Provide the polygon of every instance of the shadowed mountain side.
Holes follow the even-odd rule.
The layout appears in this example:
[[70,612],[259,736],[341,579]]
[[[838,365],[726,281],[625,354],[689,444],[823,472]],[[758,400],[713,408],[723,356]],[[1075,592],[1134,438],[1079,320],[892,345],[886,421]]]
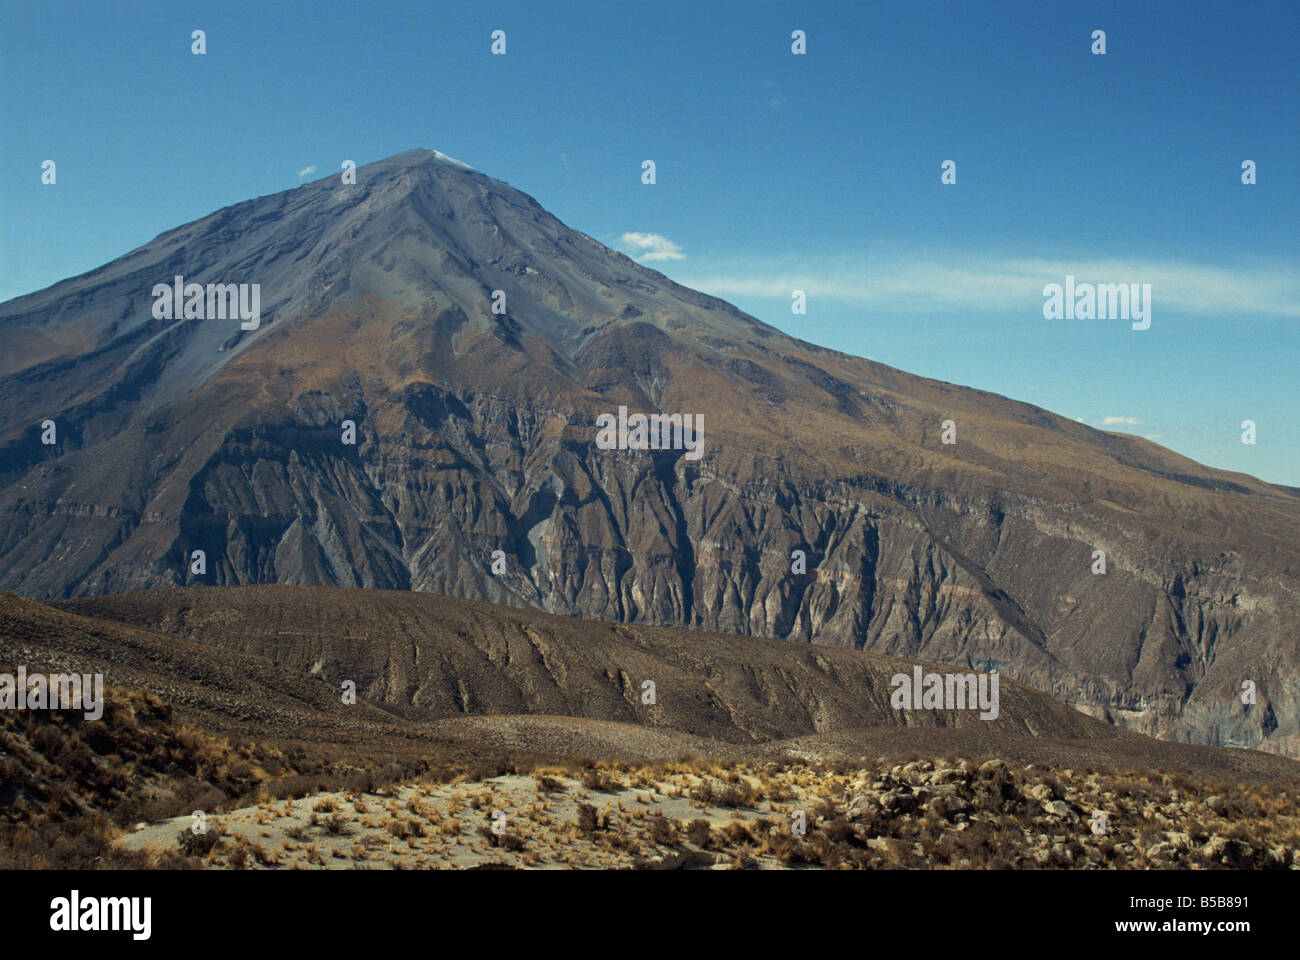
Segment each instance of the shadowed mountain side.
[[[433,594],[259,585],[254,587],[164,589],[63,601],[51,606],[179,637],[208,649],[264,658],[283,668],[320,678],[336,689],[350,679],[362,698],[408,716],[430,718],[469,714],[544,714],[626,722],[738,743],[752,743],[836,729],[896,725],[978,727],[1023,734],[1078,738],[1115,738],[1119,731],[1004,677],[1000,680],[1000,715],[985,722],[976,711],[894,710],[890,704],[892,675],[910,672],[917,661],[765,638],[746,638],[669,628],[585,621]],[[641,702],[644,681],[655,683],[655,705]],[[922,661],[925,672],[954,669]]]
[[0,590],[0,670],[12,673],[20,663],[28,672],[103,673],[106,685],[146,689],[165,699],[190,720],[221,731],[268,735],[280,739],[329,737],[340,742],[399,734],[405,723],[362,700],[345,712],[337,692],[318,678],[277,665],[270,660],[229,650],[217,653],[210,646],[118,623],[74,615]]
[[[722,636],[676,629],[595,623],[436,595],[395,592],[269,586],[156,590],[45,605],[0,592],[0,667],[104,673],[107,684],[145,688],[174,703],[180,716],[216,732],[275,741],[324,741],[418,755],[422,745],[457,745],[507,756],[651,761],[693,756],[731,762],[797,756],[829,760],[926,755],[1003,756],[1014,761],[1199,772],[1268,780],[1300,777],[1300,764],[1268,754],[1166,743],[1096,721],[1002,677],[998,720],[985,722],[964,711],[898,711],[889,706],[889,678],[917,661],[786,641]],[[634,675],[656,680],[657,705],[642,706]],[[342,680],[357,680],[357,704],[341,704]],[[922,662],[926,671],[952,669]]]

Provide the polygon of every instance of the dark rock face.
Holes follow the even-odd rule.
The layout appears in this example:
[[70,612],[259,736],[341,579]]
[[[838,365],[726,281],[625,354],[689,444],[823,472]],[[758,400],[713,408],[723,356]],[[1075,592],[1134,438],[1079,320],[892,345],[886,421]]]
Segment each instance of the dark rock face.
[[[792,339],[715,299],[683,288],[559,223],[522,192],[425,150],[359,169],[355,187],[329,180],[234,206],[176,230],[96,271],[0,306],[0,329],[12,348],[0,362],[0,586],[40,599],[189,583],[334,585],[442,592],[576,616],[792,638],[989,669],[994,668],[1107,720],[1167,738],[1300,754],[1300,651],[1289,631],[1300,610],[1300,497],[1288,489],[1206,468],[1143,440],[1105,433],[1006,398],[921,378]],[[248,332],[231,320],[154,320],[150,288],[178,274],[195,281],[261,283],[262,327]],[[692,461],[680,450],[605,450],[596,445],[596,419],[623,406],[634,412],[703,415],[703,457]],[[54,419],[59,443],[41,445],[39,424]],[[190,575],[191,551],[206,552],[206,575]],[[940,443],[942,421],[956,422],[957,444]],[[1095,550],[1106,552],[1106,574],[1091,572]],[[1240,702],[1244,680],[1257,687],[1255,704]],[[505,293],[506,314],[492,313],[493,290]],[[357,444],[342,443],[345,420],[356,424]]]

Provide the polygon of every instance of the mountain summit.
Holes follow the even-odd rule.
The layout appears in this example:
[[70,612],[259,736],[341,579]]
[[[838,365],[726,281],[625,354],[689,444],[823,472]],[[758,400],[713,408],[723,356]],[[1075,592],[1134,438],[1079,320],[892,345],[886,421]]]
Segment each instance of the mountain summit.
[[[1293,491],[1205,467],[1138,438],[1102,432],[1024,403],[919,377],[794,339],[717,299],[688,289],[567,227],[518,190],[435,151],[413,150],[300,188],[238,204],[171,231],[101,268],[0,305],[0,532],[0,587],[44,599],[180,584],[291,583],[429,590],[586,617],[782,636],[1001,671],[1098,716],[1172,739],[1249,746],[1300,756],[1297,649],[1287,632],[1299,613],[1300,500]],[[600,417],[693,416],[703,453],[597,444]],[[157,309],[157,287],[257,284],[258,322]],[[1242,703],[1242,682],[1254,684],[1256,702]]]

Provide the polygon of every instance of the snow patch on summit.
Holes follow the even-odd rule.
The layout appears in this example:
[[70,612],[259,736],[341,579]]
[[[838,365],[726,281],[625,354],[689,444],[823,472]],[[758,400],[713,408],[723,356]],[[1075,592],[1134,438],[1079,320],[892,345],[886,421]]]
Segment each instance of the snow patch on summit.
[[433,153],[436,159],[467,170],[475,170],[472,166],[438,151],[434,149]]

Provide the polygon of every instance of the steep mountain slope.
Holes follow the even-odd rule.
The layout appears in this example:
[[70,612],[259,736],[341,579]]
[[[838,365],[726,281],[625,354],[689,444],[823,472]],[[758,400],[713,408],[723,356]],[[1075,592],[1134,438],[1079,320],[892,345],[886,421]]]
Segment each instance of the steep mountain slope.
[[[1203,467],[1143,440],[1100,432],[1026,404],[921,378],[795,340],[715,299],[683,288],[566,227],[518,190],[430,151],[413,151],[359,169],[356,186],[332,179],[233,206],[170,232],[103,268],[0,306],[5,355],[0,371],[0,586],[43,599],[197,582],[318,584],[436,591],[592,618],[786,637],[999,670],[1098,715],[1163,737],[1300,754],[1300,652],[1288,631],[1300,608],[1300,500],[1293,491]],[[154,320],[151,288],[178,275],[200,283],[261,283],[262,326],[248,332],[235,320]],[[703,415],[703,454],[598,449],[596,417],[627,410]],[[59,444],[41,445],[40,423],[56,421]],[[206,551],[207,575],[190,575],[191,551]],[[1239,702],[1241,681],[1258,684],[1257,704]],[[940,443],[942,421],[956,421],[957,444]],[[791,551],[807,551],[807,573],[792,573]],[[341,443],[343,420],[357,424],[358,444]],[[1106,551],[1107,573],[1091,573],[1093,550]],[[506,294],[506,314],[491,312],[495,290]],[[492,573],[495,550],[505,553],[505,573]]]

